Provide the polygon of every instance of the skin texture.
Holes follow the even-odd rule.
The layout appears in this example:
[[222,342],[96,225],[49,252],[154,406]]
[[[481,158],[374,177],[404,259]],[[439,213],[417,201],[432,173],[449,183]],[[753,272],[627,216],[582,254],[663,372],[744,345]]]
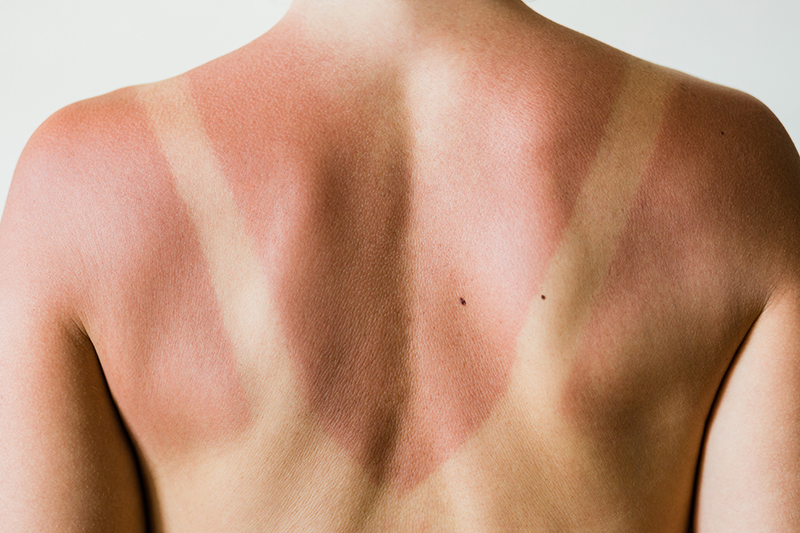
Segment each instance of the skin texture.
[[243,49],[168,81],[126,89],[68,107],[50,118],[31,140],[19,163],[0,229],[1,361],[0,456],[12,473],[0,486],[0,522],[20,531],[465,531],[786,531],[800,528],[800,158],[777,120],[753,98],[640,61],[547,21],[514,1],[298,3],[274,29]]

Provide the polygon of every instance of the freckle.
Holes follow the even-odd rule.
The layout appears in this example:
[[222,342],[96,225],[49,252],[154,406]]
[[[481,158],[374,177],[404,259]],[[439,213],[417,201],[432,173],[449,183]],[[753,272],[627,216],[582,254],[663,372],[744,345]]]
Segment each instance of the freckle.
[[545,295],[541,295],[541,299],[544,300],[546,299],[546,296]]
[[460,301],[462,305],[466,305],[466,302],[464,298],[460,298]]

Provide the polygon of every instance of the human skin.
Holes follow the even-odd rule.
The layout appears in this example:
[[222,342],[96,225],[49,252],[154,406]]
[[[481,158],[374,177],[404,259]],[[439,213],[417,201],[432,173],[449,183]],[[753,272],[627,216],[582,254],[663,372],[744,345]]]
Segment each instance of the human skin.
[[782,127],[763,105],[746,95],[646,63],[553,24],[515,1],[296,2],[282,21],[262,38],[223,58],[165,82],[125,89],[63,109],[37,130],[19,162],[0,227],[0,455],[9,472],[0,484],[0,523],[11,531],[687,531],[788,531],[800,528],[800,158]]

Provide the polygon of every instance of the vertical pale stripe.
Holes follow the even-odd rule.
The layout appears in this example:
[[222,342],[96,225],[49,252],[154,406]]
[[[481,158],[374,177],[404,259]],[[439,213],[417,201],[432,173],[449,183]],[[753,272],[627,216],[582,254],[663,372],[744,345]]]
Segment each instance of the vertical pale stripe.
[[285,410],[296,389],[287,355],[284,339],[279,330],[266,281],[244,223],[199,116],[179,78],[153,85],[143,86],[137,96],[146,108],[151,126],[172,173],[177,192],[185,204],[195,228],[208,266],[224,324],[233,348],[238,370],[249,398],[259,414],[286,415]]

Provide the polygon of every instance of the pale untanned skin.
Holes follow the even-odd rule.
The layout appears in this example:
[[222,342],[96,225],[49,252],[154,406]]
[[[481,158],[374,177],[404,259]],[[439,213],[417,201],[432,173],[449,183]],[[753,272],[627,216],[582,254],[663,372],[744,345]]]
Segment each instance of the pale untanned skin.
[[14,531],[494,531],[784,531],[800,529],[800,166],[796,150],[776,119],[755,99],[635,59],[549,22],[516,2],[409,2],[298,2],[272,31],[237,52],[167,81],[120,91],[63,109],[41,127],[21,158],[0,229],[0,400],[0,456],[7,474],[0,486],[0,523]]

